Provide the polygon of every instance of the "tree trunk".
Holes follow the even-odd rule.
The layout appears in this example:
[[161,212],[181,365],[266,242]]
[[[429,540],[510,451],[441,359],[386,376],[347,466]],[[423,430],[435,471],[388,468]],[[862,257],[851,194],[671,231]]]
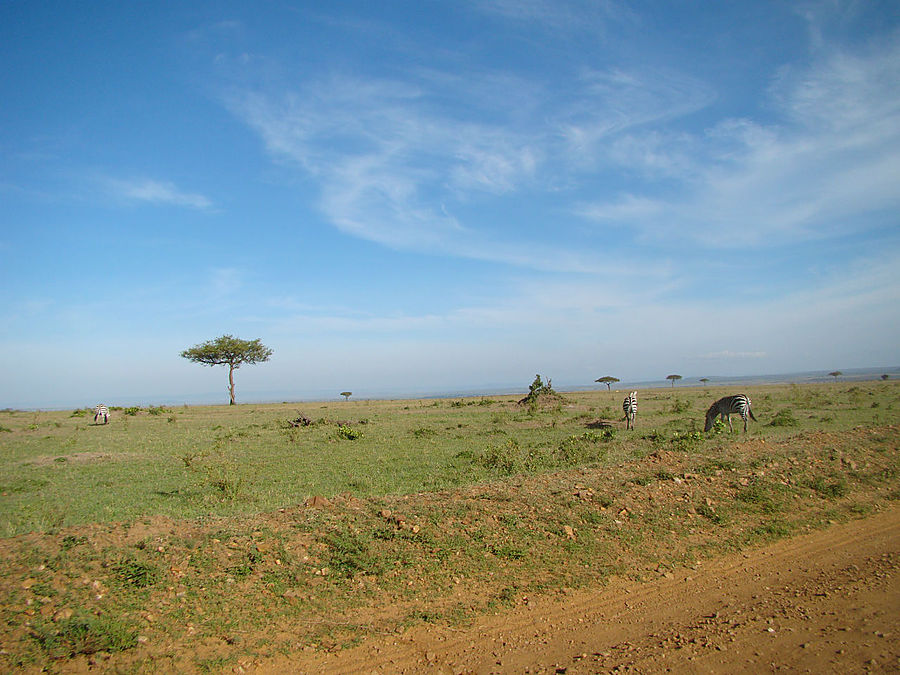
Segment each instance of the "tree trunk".
[[229,383],[230,401],[230,405],[235,405],[234,381],[233,377],[234,365],[230,363],[229,376]]

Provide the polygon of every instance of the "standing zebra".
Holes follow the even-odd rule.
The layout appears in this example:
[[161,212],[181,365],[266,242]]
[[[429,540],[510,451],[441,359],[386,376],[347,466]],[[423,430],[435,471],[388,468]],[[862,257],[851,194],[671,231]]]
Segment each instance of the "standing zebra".
[[94,420],[95,424],[97,423],[99,418],[103,417],[103,422],[105,425],[108,421],[109,415],[109,410],[107,406],[102,404],[98,404],[94,409]]
[[728,421],[730,430],[733,432],[733,428],[730,415],[739,413],[744,423],[744,431],[747,432],[748,428],[747,420],[748,416],[755,421],[757,421],[751,409],[751,400],[747,395],[741,394],[724,397],[716,401],[708,410],[706,414],[706,421],[704,431],[708,432],[712,428],[717,416]]
[[632,391],[623,401],[623,409],[626,421],[626,429],[630,428],[634,430],[634,425],[637,409],[637,404],[636,391]]

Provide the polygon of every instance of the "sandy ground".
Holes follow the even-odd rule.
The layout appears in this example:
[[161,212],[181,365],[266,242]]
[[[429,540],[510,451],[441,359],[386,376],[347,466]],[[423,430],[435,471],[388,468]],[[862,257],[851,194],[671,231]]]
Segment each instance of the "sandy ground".
[[426,626],[412,629],[401,635],[371,636],[358,647],[335,654],[304,653],[247,669],[257,673],[379,673],[567,673],[747,673],[784,672],[835,673],[900,672],[900,506],[864,519],[839,525],[762,548],[722,558],[645,583],[619,580],[599,591],[573,593],[537,600],[520,598],[519,606],[506,614],[484,617],[466,629]]

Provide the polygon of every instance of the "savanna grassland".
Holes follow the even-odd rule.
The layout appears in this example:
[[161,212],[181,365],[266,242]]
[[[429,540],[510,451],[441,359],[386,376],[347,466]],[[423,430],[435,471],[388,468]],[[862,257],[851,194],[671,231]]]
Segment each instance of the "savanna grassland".
[[109,425],[95,425],[89,411],[0,412],[0,569],[2,637],[0,669],[76,671],[93,667],[130,672],[231,671],[292,653],[338,651],[374,635],[389,635],[420,624],[464,626],[480,615],[514,607],[524,599],[604,585],[612,577],[643,581],[705,560],[877,512],[900,499],[897,412],[900,408],[900,385],[892,381],[747,387],[757,420],[746,434],[719,426],[703,434],[704,411],[713,400],[736,389],[669,387],[638,392],[637,430],[625,431],[619,393],[603,390],[546,396],[526,406],[510,396],[455,399],[114,409]]

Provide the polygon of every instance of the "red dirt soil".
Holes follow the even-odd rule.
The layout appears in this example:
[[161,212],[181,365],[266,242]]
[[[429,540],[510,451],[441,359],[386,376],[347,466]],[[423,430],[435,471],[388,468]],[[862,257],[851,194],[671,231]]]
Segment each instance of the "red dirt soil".
[[790,672],[833,673],[900,672],[900,506],[869,517],[698,565],[696,569],[676,571],[648,584],[618,579],[602,590],[527,601],[508,613],[478,619],[473,626],[464,629],[430,626],[417,627],[402,634],[371,636],[354,649],[332,654],[302,652],[275,661],[237,666],[237,672],[272,673],[379,673],[480,673],[733,673]]

